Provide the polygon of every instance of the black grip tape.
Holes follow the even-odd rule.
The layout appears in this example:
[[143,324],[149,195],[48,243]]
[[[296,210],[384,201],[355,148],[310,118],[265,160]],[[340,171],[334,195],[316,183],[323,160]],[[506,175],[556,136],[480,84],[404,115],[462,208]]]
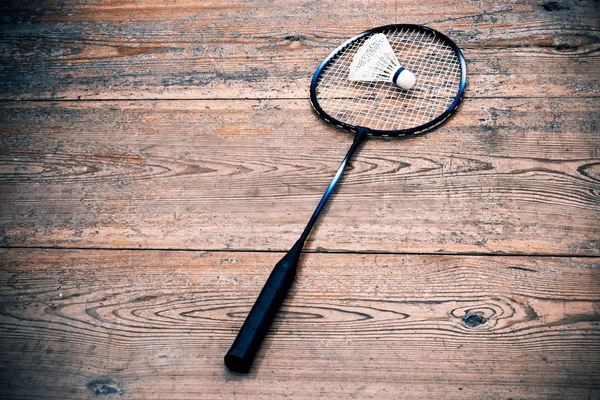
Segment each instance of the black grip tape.
[[240,330],[234,342],[224,358],[225,364],[230,370],[243,373],[248,372],[258,349],[287,293],[296,275],[296,268],[303,244],[298,241],[294,246],[275,266]]

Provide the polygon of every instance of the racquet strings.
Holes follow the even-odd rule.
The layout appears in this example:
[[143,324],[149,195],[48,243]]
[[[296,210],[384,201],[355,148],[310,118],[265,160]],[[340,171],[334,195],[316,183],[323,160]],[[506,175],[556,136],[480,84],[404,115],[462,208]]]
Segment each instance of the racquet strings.
[[350,65],[356,52],[369,36],[364,36],[352,42],[338,53],[322,71],[315,90],[318,102],[325,113],[349,125],[360,126],[375,130],[399,130],[415,128],[431,121],[446,111],[456,98],[461,80],[461,69],[460,60],[454,49],[432,33],[405,28],[403,29],[392,29],[384,32],[401,65],[415,74],[416,78],[415,86],[406,92],[390,82],[374,82],[352,81],[348,79]]

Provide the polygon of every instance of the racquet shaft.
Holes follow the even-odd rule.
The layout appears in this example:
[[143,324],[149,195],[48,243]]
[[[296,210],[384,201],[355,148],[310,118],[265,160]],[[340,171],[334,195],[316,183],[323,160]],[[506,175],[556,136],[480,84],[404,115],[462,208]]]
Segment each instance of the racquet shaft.
[[299,241],[304,243],[317,220],[319,216],[347,166],[348,163],[368,132],[368,130],[362,128],[358,128],[355,138],[350,148],[336,173],[325,192],[301,236]]
[[367,129],[359,128],[352,145],[320,201],[300,238],[282,259],[276,264],[240,330],[234,342],[224,358],[225,364],[230,370],[243,373],[248,372],[258,349],[286,295],[290,288],[296,274],[297,264],[305,242],[326,203],[347,166],[349,161],[366,135]]

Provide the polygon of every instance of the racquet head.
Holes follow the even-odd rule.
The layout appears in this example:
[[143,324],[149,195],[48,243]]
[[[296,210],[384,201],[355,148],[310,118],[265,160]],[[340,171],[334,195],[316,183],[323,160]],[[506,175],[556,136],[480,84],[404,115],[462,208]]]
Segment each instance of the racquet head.
[[[433,29],[419,25],[393,24],[368,30],[350,39],[333,51],[317,69],[311,82],[310,97],[313,108],[325,120],[343,129],[354,132],[365,130],[369,135],[382,136],[400,136],[424,132],[433,129],[449,117],[457,108],[462,98],[466,85],[466,66],[464,58],[458,46],[445,35]],[[416,81],[411,90],[403,90],[391,82],[372,81],[353,81],[348,78],[350,69],[354,56],[368,38],[377,33],[385,34],[400,63],[415,75]]]

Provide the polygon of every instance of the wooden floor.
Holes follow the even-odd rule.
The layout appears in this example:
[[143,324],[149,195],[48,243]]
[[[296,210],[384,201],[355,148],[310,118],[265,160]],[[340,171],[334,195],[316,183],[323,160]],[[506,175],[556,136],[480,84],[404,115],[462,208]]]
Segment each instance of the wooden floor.
[[[600,399],[600,4],[597,0],[418,1],[307,1],[9,0],[0,4],[0,395],[2,399],[64,398],[247,399],[254,398],[401,399]],[[222,360],[272,267],[298,237],[353,138],[321,122],[310,109],[307,89],[316,66],[343,40],[368,28],[396,22],[426,24],[451,36],[463,50],[468,64],[469,84],[462,108],[445,126],[429,134],[404,140],[368,140],[307,243],[295,284],[248,376],[228,372]]]

